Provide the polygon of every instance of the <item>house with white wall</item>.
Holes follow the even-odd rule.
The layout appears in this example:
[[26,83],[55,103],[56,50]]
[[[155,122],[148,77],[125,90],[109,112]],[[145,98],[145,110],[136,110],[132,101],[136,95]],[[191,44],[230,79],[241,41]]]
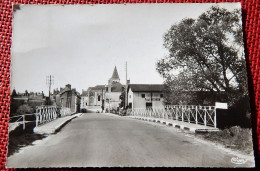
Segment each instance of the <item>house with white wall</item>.
[[121,101],[120,98],[121,92],[122,94],[122,88],[125,86],[120,83],[120,79],[117,70],[115,66],[112,76],[108,80],[108,84],[106,85],[97,85],[93,87],[89,87],[86,91],[82,90],[81,99],[81,110],[85,109],[89,111],[102,111],[102,105],[104,109],[106,111],[114,110],[117,110]]
[[69,111],[69,113],[75,113],[79,112],[80,106],[80,99],[81,99],[80,95],[76,90],[75,88],[71,88],[71,86],[72,85],[68,84],[64,87],[66,88],[62,88],[59,94],[59,98],[60,100],[59,104],[62,106],[59,106],[63,109],[68,109]]
[[164,92],[163,94],[164,85],[162,84],[129,84],[128,87],[127,95],[128,99],[128,107],[131,109],[136,109],[141,108],[143,109],[148,108],[152,108],[163,107],[164,105],[163,100],[164,102]]

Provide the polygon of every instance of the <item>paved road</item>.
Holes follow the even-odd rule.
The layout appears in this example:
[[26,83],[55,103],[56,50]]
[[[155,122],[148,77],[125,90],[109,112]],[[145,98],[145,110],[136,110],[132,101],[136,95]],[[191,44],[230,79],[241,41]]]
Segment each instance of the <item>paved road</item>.
[[159,166],[175,167],[178,166],[201,167],[210,167],[214,166],[221,167],[238,167],[251,166],[253,165],[250,161],[243,165],[236,165],[230,162],[233,156],[215,147],[214,145],[196,140],[192,137],[188,136],[174,128],[163,125],[141,121],[123,117],[92,113],[90,114],[84,114],[68,123],[58,134],[51,135],[44,139],[35,143],[35,145],[26,147],[18,153],[9,157],[7,163],[8,167],[81,167],[88,166],[93,167],[98,166]]

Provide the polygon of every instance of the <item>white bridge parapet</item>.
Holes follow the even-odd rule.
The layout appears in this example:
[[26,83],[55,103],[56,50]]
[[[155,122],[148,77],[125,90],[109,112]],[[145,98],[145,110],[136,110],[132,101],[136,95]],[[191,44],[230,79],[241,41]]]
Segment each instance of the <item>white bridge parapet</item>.
[[198,124],[206,126],[217,127],[216,112],[216,107],[214,106],[208,106],[188,105],[166,105],[166,106],[159,108],[142,108],[130,109],[128,110],[128,114],[135,116],[147,117],[156,118],[171,119],[179,121],[191,123]]
[[36,120],[36,126],[41,125],[45,123],[49,122],[56,119],[57,117],[57,107],[55,106],[37,106],[36,109],[36,114],[35,112]]

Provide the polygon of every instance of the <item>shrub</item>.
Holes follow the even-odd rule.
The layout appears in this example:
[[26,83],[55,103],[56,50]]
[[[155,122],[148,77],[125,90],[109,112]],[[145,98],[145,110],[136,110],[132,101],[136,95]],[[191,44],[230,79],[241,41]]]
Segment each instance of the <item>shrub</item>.
[[34,109],[27,104],[22,104],[24,105],[19,106],[16,112],[16,114],[21,115],[25,114],[29,114],[33,113]]
[[216,142],[218,142],[224,145],[229,148],[236,149],[244,152],[245,153],[249,154],[253,152],[252,135],[252,130],[248,128],[242,128],[239,126],[232,126],[234,127],[227,128],[223,130],[221,130],[217,132],[211,132],[204,134],[202,134],[200,135],[207,139]]
[[20,106],[24,104],[24,101],[11,99],[10,104],[10,116],[15,116],[16,114],[16,112]]

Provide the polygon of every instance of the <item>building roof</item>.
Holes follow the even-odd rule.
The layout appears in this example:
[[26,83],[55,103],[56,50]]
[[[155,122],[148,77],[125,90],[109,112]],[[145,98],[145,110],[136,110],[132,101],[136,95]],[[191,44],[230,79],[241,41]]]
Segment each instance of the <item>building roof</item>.
[[66,92],[66,91],[70,91],[71,89],[67,87],[63,88],[60,92],[60,94],[62,94]]
[[82,96],[87,96],[88,95],[88,91],[82,91],[81,97]]
[[164,85],[162,84],[129,84],[128,87],[131,88],[132,91],[135,92],[162,92],[164,89]]
[[89,90],[103,90],[101,89],[105,90],[105,85],[97,85],[94,87],[89,87],[88,91]]
[[120,79],[118,74],[116,66],[115,66],[111,79]]
[[122,87],[125,86],[118,82],[115,83],[112,83],[111,90],[111,92],[121,92],[122,91]]
[[[106,86],[104,85],[98,85],[94,87],[90,87],[86,90],[88,91],[83,91],[81,95],[83,96],[87,96],[88,92],[91,91],[101,91],[103,89],[105,93],[106,89]],[[121,84],[122,83],[116,82],[114,83],[112,83],[111,88],[111,92],[120,92],[122,91],[122,87],[126,86]]]
[[60,91],[60,95],[64,94],[66,92],[70,91],[76,95],[76,96],[80,98],[80,93],[77,92],[75,88],[71,89],[72,88],[67,87],[67,84],[65,88],[64,88]]

